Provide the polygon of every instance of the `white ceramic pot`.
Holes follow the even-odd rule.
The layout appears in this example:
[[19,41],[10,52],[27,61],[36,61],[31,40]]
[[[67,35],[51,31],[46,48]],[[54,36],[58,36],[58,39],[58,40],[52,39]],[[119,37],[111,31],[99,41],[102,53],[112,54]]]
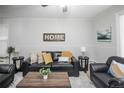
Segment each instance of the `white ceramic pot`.
[[45,80],[48,79],[48,75],[43,75],[43,79]]

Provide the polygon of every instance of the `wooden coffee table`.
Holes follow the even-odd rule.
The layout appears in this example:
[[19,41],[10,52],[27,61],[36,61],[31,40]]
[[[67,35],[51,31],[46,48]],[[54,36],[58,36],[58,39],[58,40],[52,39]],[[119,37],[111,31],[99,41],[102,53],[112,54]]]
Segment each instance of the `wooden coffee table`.
[[19,82],[16,87],[19,88],[71,88],[71,87],[68,75],[66,72],[51,72],[49,75],[47,80],[44,80],[40,74],[38,73],[40,72],[29,72],[24,78],[24,79]]

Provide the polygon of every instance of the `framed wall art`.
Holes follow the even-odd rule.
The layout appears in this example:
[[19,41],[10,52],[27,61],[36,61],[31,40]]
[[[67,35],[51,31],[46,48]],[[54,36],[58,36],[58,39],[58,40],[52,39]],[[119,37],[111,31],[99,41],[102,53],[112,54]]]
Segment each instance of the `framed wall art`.
[[109,28],[102,29],[98,31],[97,32],[97,41],[100,42],[111,42],[112,40],[112,26],[107,27]]

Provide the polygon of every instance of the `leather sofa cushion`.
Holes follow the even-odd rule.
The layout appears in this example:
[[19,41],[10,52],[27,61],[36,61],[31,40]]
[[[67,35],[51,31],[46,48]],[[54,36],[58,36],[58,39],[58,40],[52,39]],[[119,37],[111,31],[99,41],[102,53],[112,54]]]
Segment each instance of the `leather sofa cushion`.
[[93,74],[94,76],[95,77],[100,81],[106,86],[110,86],[109,85],[108,83],[110,79],[112,79],[112,76],[108,75],[110,74],[104,73],[95,73]]
[[10,74],[0,74],[0,84],[6,80],[10,77]]
[[45,67],[49,67],[50,69],[51,65],[52,64],[48,64],[46,65],[43,63],[37,64],[39,63],[33,63],[33,64],[29,66],[29,70],[32,71],[39,71],[39,69]]
[[46,65],[43,63],[39,64],[37,63],[33,63],[33,64],[29,66],[29,70],[32,71],[39,71],[40,68],[45,67],[52,67],[51,70],[55,71],[53,70],[58,71],[73,71],[73,65],[69,63],[62,63],[54,62],[51,66],[51,64]]
[[40,63],[33,63],[33,64],[29,66],[29,68],[33,68],[42,67],[51,67],[51,64],[47,64],[47,65],[43,63],[38,64]]
[[67,62],[66,63],[62,62],[54,62],[52,65],[52,67],[72,67],[73,69],[73,65]]
[[62,72],[66,71],[65,72],[69,71],[67,72],[72,72],[73,70],[73,65],[69,63],[62,63],[54,62],[52,65],[52,66],[51,70],[54,71],[58,72],[57,71]]

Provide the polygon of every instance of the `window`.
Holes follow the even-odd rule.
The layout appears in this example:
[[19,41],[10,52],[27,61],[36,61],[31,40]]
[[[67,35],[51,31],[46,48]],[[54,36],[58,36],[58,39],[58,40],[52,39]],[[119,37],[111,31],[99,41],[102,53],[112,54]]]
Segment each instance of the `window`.
[[8,26],[4,24],[0,24],[0,56],[3,57],[7,55],[7,52],[6,52],[8,44]]

